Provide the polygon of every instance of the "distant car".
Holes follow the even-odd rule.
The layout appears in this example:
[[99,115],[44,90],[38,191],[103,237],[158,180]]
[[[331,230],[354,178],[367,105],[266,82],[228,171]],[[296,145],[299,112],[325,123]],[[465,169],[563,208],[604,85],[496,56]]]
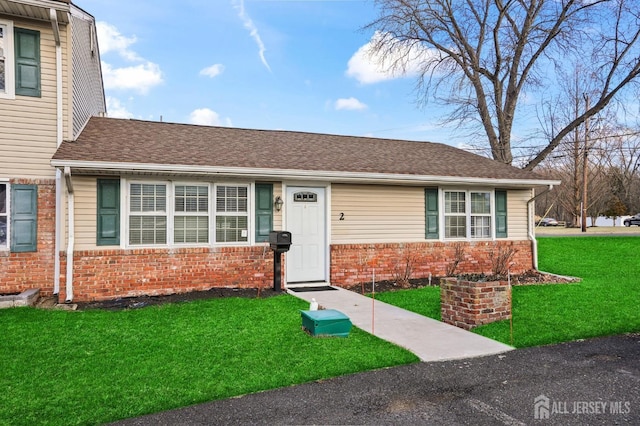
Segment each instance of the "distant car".
[[559,223],[556,219],[552,218],[544,218],[537,222],[538,227],[539,226],[557,226],[560,224]]
[[628,227],[632,225],[635,225],[640,226],[640,213],[624,220],[623,222],[624,226]]

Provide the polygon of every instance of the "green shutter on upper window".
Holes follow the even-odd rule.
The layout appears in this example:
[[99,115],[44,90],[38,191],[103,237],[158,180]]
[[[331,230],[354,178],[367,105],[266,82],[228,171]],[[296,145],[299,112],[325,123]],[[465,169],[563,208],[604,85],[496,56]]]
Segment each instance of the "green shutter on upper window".
[[496,238],[505,238],[508,236],[507,227],[507,191],[503,190],[495,190],[495,209],[496,231]]
[[256,226],[255,237],[256,242],[264,242],[269,240],[269,234],[273,229],[273,184],[256,184],[255,187],[256,197],[255,222]]
[[11,204],[10,208],[11,214],[11,252],[37,252],[37,185],[29,185],[17,184],[11,186]]
[[439,224],[438,217],[439,219],[438,198],[438,188],[427,188],[425,191],[425,200],[426,222],[426,239],[439,239]]
[[20,28],[14,28],[15,57],[15,94],[20,95],[37,97],[41,96],[41,74],[40,70],[41,66],[40,55],[40,33],[37,31],[28,30]]
[[116,179],[98,179],[97,184],[97,246],[112,245],[120,245],[120,181]]

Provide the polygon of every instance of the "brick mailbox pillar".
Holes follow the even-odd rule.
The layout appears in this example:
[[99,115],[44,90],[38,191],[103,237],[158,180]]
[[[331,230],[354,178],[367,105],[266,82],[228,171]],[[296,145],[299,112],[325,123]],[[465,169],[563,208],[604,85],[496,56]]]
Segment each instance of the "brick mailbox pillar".
[[477,282],[462,280],[455,278],[443,278],[441,282],[441,316],[443,322],[468,330],[478,326],[501,320],[509,319],[511,315],[511,290],[508,281],[499,281]]

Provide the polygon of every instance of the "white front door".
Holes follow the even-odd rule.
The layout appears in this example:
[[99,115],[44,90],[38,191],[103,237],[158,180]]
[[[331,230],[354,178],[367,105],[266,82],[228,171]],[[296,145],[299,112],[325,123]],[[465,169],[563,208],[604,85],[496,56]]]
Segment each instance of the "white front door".
[[294,283],[326,281],[326,261],[325,187],[288,187],[286,192],[286,230],[292,233],[292,242],[290,250],[286,255],[286,275],[287,283]]

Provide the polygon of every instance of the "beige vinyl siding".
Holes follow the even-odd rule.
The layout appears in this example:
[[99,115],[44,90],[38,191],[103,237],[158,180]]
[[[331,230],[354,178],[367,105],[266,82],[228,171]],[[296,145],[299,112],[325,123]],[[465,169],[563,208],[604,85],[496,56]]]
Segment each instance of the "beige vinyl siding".
[[74,177],[73,181],[75,210],[74,208],[75,218],[75,250],[90,250],[98,248],[96,244],[97,224],[97,178],[93,177]]
[[[55,43],[50,23],[37,23],[13,19],[14,27],[40,31],[41,77],[41,97],[33,97],[16,95],[14,99],[0,99],[0,177],[55,178],[55,170],[48,164],[57,147],[56,94],[56,64]],[[67,80],[67,69],[66,28],[62,27],[61,40],[63,48],[63,94],[68,93]],[[64,118],[68,117],[67,110],[68,100],[63,96],[63,104]],[[3,19],[12,19],[3,15]],[[68,135],[65,129],[64,135]]]
[[[420,187],[333,184],[331,188],[331,242],[336,244],[357,243],[410,242],[425,240],[425,201],[424,188]],[[344,220],[339,219],[343,212]]]
[[[91,18],[78,12],[71,17],[72,60],[73,80],[72,85],[73,125],[73,134],[74,138],[80,133],[86,122],[91,116],[104,114],[106,110],[100,63],[95,24]],[[93,47],[92,44],[92,34],[93,36]]]
[[[283,230],[283,216],[284,206],[280,212],[276,212],[274,208],[273,215],[273,230]],[[282,182],[273,183],[273,196],[274,200],[278,195],[285,199],[285,195],[282,190]]]
[[532,196],[532,192],[529,188],[522,190],[507,190],[507,219],[508,239],[515,240],[524,240],[528,238],[527,226],[527,202]]

